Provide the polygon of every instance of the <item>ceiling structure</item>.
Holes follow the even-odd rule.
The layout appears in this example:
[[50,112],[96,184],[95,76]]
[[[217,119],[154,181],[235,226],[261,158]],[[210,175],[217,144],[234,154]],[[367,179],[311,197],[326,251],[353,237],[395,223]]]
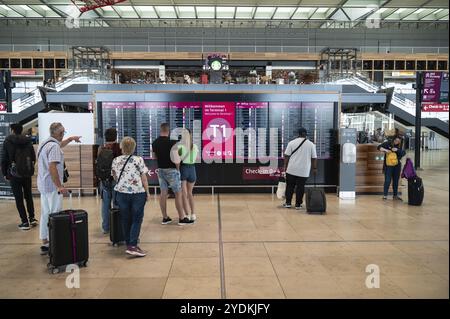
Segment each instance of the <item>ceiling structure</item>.
[[[80,26],[111,27],[143,27],[156,26],[201,27],[219,26],[230,27],[271,27],[269,26],[320,28],[355,28],[359,27],[378,28],[393,26],[401,26],[427,27],[439,25],[448,28],[449,10],[448,0],[276,0],[254,0],[224,0],[220,1],[204,0],[168,0],[164,1],[134,0],[127,0],[112,6],[103,7],[81,13],[80,9],[86,5],[86,1],[70,0],[0,0],[0,20],[15,21],[29,24],[38,21],[66,20],[68,16],[77,19]],[[102,0],[90,0],[91,4]]]

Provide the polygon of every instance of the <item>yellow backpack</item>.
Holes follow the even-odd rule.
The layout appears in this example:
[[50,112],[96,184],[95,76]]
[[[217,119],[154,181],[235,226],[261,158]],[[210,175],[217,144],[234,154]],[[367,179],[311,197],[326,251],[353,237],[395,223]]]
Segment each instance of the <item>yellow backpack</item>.
[[391,152],[386,154],[386,165],[389,166],[394,166],[398,165],[398,158],[396,153],[395,152]]

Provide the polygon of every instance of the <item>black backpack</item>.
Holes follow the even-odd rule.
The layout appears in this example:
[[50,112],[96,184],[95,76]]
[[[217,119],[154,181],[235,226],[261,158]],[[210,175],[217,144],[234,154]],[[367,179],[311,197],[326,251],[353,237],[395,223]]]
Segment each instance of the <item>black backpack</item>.
[[114,157],[113,151],[111,149],[107,148],[102,148],[99,153],[96,162],[96,176],[102,181],[107,181],[111,179],[111,174],[112,164]]
[[12,176],[18,177],[22,177],[26,178],[34,176],[34,168],[35,164],[33,160],[32,161],[31,149],[29,145],[22,145],[20,146],[15,146],[13,159],[11,165],[10,172]]

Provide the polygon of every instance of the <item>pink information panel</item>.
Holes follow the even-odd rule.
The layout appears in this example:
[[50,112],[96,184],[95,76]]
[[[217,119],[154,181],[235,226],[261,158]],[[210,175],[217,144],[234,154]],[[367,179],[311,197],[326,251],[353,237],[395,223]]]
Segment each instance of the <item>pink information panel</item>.
[[103,102],[102,104],[102,108],[109,109],[131,109],[135,108],[135,103],[133,102]]
[[176,108],[174,109],[185,108],[193,108],[198,109],[202,107],[202,106],[201,102],[170,102],[169,105],[170,108]]
[[213,159],[234,159],[234,140],[235,118],[235,102],[203,102],[202,127],[202,139],[203,145],[202,156],[204,160]]

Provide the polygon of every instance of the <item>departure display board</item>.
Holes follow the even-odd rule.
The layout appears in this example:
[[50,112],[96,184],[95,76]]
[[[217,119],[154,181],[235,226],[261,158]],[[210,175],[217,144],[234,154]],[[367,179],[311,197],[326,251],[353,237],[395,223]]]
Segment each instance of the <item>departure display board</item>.
[[[287,145],[290,141],[298,136],[298,130],[301,126],[301,103],[295,102],[271,102],[269,105],[269,127],[276,130],[278,134],[270,134],[270,138],[269,141],[272,146],[270,149],[270,157],[282,158]],[[275,149],[274,145],[278,145]]]
[[163,123],[168,122],[169,116],[168,102],[136,102],[136,122],[137,136],[136,140],[137,144],[137,154],[146,160],[153,159],[152,142],[159,136],[160,126]]
[[312,141],[316,146],[317,157],[320,159],[326,159],[331,158],[333,144],[333,125],[334,103],[302,103],[302,127],[306,128],[308,135],[308,139]]
[[111,128],[116,128],[118,133],[118,140],[120,141],[123,137],[128,136],[135,138],[136,134],[136,111],[134,102],[102,102],[102,118],[103,126],[104,130]]
[[234,159],[234,134],[233,134],[235,126],[235,102],[203,102],[202,107],[202,143],[203,141],[202,157],[204,160],[219,159]]
[[[256,159],[260,157],[260,155],[267,156],[267,138],[269,133],[268,130],[268,102],[236,102],[236,158],[247,159]],[[262,135],[259,129],[264,129],[264,133]]]
[[198,146],[199,151],[201,148],[202,126],[201,128],[202,112],[202,106],[201,102],[169,102],[169,110],[170,126],[173,132],[171,138],[174,139],[179,139],[180,130],[173,130],[176,128],[180,129],[185,128],[190,130],[193,136],[193,143]]
[[[169,122],[172,132],[171,139],[180,139],[181,128],[187,128],[191,130],[194,142],[202,152],[202,159],[235,159],[254,160],[268,155],[272,158],[283,159],[287,144],[292,140],[298,137],[298,129],[303,126],[308,132],[308,137],[316,146],[319,159],[328,159],[333,157],[334,103],[271,102],[226,102],[102,102],[102,120],[104,130],[110,127],[118,129],[118,139],[128,136],[135,137],[137,144],[137,154],[147,160],[154,160],[151,143],[159,136],[160,124]],[[265,129],[264,133],[257,129]]]

